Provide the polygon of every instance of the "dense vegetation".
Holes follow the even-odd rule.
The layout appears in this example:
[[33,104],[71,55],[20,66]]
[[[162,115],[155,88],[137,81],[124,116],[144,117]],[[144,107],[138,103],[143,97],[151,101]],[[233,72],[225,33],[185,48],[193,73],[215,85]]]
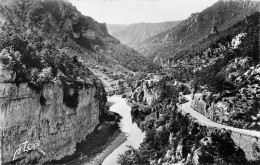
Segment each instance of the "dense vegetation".
[[[207,104],[202,111],[211,111],[218,106],[216,103],[220,103],[227,106],[226,110],[220,107],[213,118],[206,116],[216,122],[223,124],[241,128],[259,130],[259,104],[259,94],[260,90],[259,83],[260,68],[259,61],[259,11],[238,22],[232,22],[233,26],[228,26],[227,30],[221,31],[216,34],[211,34],[206,37],[192,46],[179,52],[175,57],[171,59],[171,64],[162,71],[167,73],[167,78],[162,79],[157,85],[160,90],[161,97],[151,105],[150,113],[141,119],[143,119],[139,126],[147,133],[144,141],[139,149],[130,148],[125,154],[120,156],[119,161],[122,164],[159,164],[164,163],[172,164],[180,161],[185,164],[195,164],[188,155],[194,158],[195,152],[199,158],[199,164],[246,164],[245,153],[235,145],[228,132],[208,128],[201,126],[197,123],[188,115],[184,115],[176,110],[177,95],[181,91],[188,91],[184,87],[180,88],[174,86],[173,83],[176,79],[179,83],[191,85],[195,92],[209,93],[202,96],[202,101]],[[208,141],[203,145],[204,140]]]
[[79,56],[86,62],[90,62],[99,65],[104,65],[109,67],[113,67],[122,65],[127,68],[135,71],[146,70],[156,70],[157,66],[148,61],[139,53],[123,45],[116,39],[108,34],[105,24],[100,24],[90,17],[81,15],[81,13],[73,6],[69,2],[60,0],[48,0],[44,1],[36,0],[33,1],[27,0],[18,1],[14,0],[2,0],[0,4],[0,14],[4,21],[5,27],[3,30],[5,31],[7,27],[13,29],[15,33],[25,33],[26,35],[25,39],[29,42],[35,38],[40,37],[39,43],[42,42],[56,45],[58,49],[65,49],[70,52],[68,54],[71,56]]
[[170,30],[161,33],[155,36],[148,39],[137,47],[136,49],[147,57],[153,60],[156,56],[165,57],[173,57],[182,50],[186,50],[192,48],[192,46],[196,45],[204,39],[208,37],[214,25],[217,27],[218,31],[222,31],[227,29],[231,27],[236,23],[244,19],[244,17],[258,11],[260,3],[256,1],[219,1],[215,3],[215,4],[199,13],[192,14],[189,18],[183,21],[176,27]]
[[[221,92],[225,90],[233,89],[236,85],[232,83],[227,81],[227,76],[230,72],[230,70],[226,71],[226,67],[233,62],[235,58],[244,58],[249,57],[251,65],[256,65],[259,61],[259,51],[258,47],[259,35],[259,14],[258,12],[248,17],[247,18],[247,22],[244,20],[237,23],[233,26],[226,30],[221,32],[217,35],[211,35],[202,41],[198,44],[189,49],[180,52],[178,55],[171,59],[172,63],[185,63],[179,65],[178,68],[173,68],[170,74],[176,79],[182,82],[187,82],[192,81],[195,86],[206,85],[210,88],[210,90],[216,93]],[[232,39],[240,33],[244,33],[247,35],[241,40],[241,44],[235,49],[231,49],[229,46],[231,45]],[[224,47],[224,50],[218,52],[217,49],[220,49],[220,47]],[[194,75],[194,69],[200,67],[202,69],[195,71]],[[216,60],[211,64],[209,63],[211,59]],[[201,63],[202,60],[205,63]],[[244,68],[244,72],[245,70],[248,68]]]
[[[122,67],[121,65],[133,71],[152,71],[157,69],[157,66],[146,60],[142,55],[126,46],[122,45],[119,41],[108,34],[105,24],[100,24],[90,17],[84,16],[73,6],[68,2],[60,0],[48,0],[44,1],[36,0],[33,1],[29,0],[15,1],[17,0],[2,0],[0,3],[0,15],[1,19],[0,40],[1,62],[5,68],[12,71],[15,76],[15,83],[19,83],[28,82],[33,89],[40,91],[45,83],[58,80],[63,84],[64,92],[64,101],[68,106],[75,107],[77,106],[78,91],[84,86],[95,83],[96,79],[84,65],[84,63],[88,63],[112,67]],[[40,103],[44,104],[45,100],[42,95]]]
[[[47,19],[54,19],[46,16],[51,13],[44,11],[41,7],[35,7],[31,9],[29,16],[25,17],[25,11],[28,4],[35,6],[39,5],[37,1],[25,1],[21,3],[17,1],[10,3],[2,0],[1,8],[3,13],[11,8],[18,8],[17,13],[7,13],[9,14],[6,18],[5,22],[0,31],[0,60],[4,68],[4,69],[11,70],[15,76],[14,82],[18,85],[21,83],[27,82],[31,88],[35,89],[39,93],[45,83],[50,83],[57,80],[62,86],[64,95],[63,100],[67,106],[75,108],[78,104],[78,94],[79,90],[90,85],[98,85],[97,81],[99,81],[84,65],[83,63],[79,61],[77,57],[67,53],[68,48],[66,48],[62,42],[57,42],[59,35],[65,35],[65,32],[55,33],[58,35],[53,35],[56,29],[51,29],[54,28],[50,24],[55,22],[54,20],[50,21]],[[53,5],[55,6],[58,1],[48,1],[42,4],[45,8],[47,10],[48,5]],[[30,20],[26,23],[31,23],[31,28],[27,28],[25,23],[21,21],[28,19]],[[45,101],[44,96],[41,96],[40,100],[43,105]],[[36,28],[49,25],[49,29],[41,28],[42,30]],[[69,44],[70,48],[77,44],[70,42],[73,44]],[[58,14],[56,19],[61,19]],[[56,12],[56,10],[51,10],[50,12]],[[38,14],[32,14],[38,11]],[[100,90],[104,88],[100,86]]]
[[[5,30],[1,34],[0,47],[2,51],[0,55],[0,62],[4,65],[5,69],[11,70],[16,74],[14,82],[18,84],[20,83],[27,82],[31,87],[39,92],[42,88],[45,83],[49,83],[58,80],[62,84],[64,91],[64,95],[63,99],[67,106],[73,107],[77,107],[78,97],[78,91],[88,84],[92,84],[94,79],[94,81],[98,81],[86,67],[82,63],[78,61],[76,56],[70,57],[64,52],[59,51],[54,45],[49,44],[45,44],[41,42],[36,42],[42,38],[36,38],[30,42],[24,40],[22,35]],[[74,90],[71,94],[69,89],[73,89]]]
[[[167,72],[180,82],[190,82],[196,93],[197,92],[207,91],[210,92],[215,96],[211,100],[223,102],[227,105],[228,109],[225,113],[229,114],[229,117],[222,117],[224,112],[217,115],[214,120],[219,123],[241,128],[254,129],[259,130],[259,126],[253,123],[259,120],[254,119],[260,111],[254,104],[259,104],[259,96],[257,97],[259,90],[258,86],[259,82],[257,78],[259,74],[258,70],[259,58],[259,11],[247,17],[246,19],[235,24],[226,30],[219,32],[219,34],[210,35],[198,44],[189,49],[182,51],[172,59],[172,68]],[[208,102],[207,108],[211,106],[211,102]],[[223,111],[220,108],[219,111]]]
[[124,45],[120,44],[116,45],[111,45],[111,43],[108,47],[109,54],[106,54],[105,52],[104,56],[109,56],[117,62],[116,64],[118,65],[118,63],[123,66],[135,72],[139,71],[148,72],[154,72],[158,70],[160,68],[155,64],[154,64],[150,61],[149,61],[141,54],[135,50]]
[[[246,161],[244,152],[234,144],[228,132],[213,129],[210,130],[203,126],[201,126],[192,119],[188,114],[184,115],[180,112],[178,112],[176,106],[178,93],[186,88],[175,86],[169,84],[170,78],[165,78],[159,82],[161,91],[161,96],[157,102],[154,102],[150,109],[150,113],[144,118],[139,127],[146,132],[146,136],[138,150],[131,147],[124,154],[120,156],[118,162],[121,164],[159,164],[163,163],[170,164],[176,163],[181,161],[191,165],[196,161],[195,157],[198,156],[198,163],[203,164],[228,164],[245,163]],[[195,156],[195,152],[200,154]],[[205,139],[206,144],[202,143]]]
[[[232,39],[238,34],[241,33],[245,33],[247,34],[246,38],[243,39],[243,41],[238,49],[233,53],[237,55],[235,56],[249,56],[256,60],[260,60],[258,58],[259,50],[257,49],[258,45],[259,23],[259,12],[256,12],[251,15],[247,16],[244,20],[234,23],[234,25],[225,30],[221,31],[217,34],[212,34],[206,37],[201,41],[200,42],[195,44],[191,47],[184,49],[176,54],[176,56],[171,58],[171,60],[175,61],[179,59],[183,59],[190,60],[196,56],[203,57],[203,53],[206,49],[210,48],[214,49],[219,47],[219,44],[226,46],[231,43]],[[207,58],[209,57],[205,57],[203,58]]]

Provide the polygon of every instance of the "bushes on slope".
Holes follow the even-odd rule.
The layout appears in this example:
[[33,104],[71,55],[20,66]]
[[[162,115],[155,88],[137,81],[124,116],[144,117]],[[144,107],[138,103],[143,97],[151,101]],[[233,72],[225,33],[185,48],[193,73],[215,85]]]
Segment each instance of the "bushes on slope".
[[[23,38],[23,36],[18,34],[13,31],[2,31],[1,36],[0,43],[1,55],[1,62],[5,68],[13,71],[16,75],[15,83],[19,86],[19,83],[27,82],[31,88],[35,89],[36,91],[40,92],[44,84],[56,80],[60,80],[63,86],[64,92],[64,102],[68,106],[73,108],[77,107],[78,97],[78,90],[87,85],[93,83],[94,78],[91,73],[82,63],[78,61],[76,57],[69,57],[69,55],[57,49],[55,45],[46,44],[43,42],[38,42],[42,37],[35,38],[29,42]],[[74,92],[70,94],[67,90],[73,87]]]

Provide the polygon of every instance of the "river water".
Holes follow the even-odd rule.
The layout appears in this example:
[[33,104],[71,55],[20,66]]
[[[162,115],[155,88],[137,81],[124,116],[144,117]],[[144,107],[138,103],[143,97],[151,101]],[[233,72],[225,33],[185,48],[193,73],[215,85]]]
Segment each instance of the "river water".
[[144,137],[145,137],[145,133],[140,130],[137,125],[137,124],[132,122],[131,113],[131,107],[126,104],[126,100],[122,98],[120,97],[122,96],[111,96],[113,97],[108,97],[108,101],[115,103],[110,107],[110,111],[112,111],[118,113],[122,118],[120,122],[120,127],[121,131],[125,133],[128,139],[117,148],[109,155],[106,157],[102,164],[103,165],[114,165],[118,164],[117,162],[118,156],[119,154],[123,154],[129,148],[126,146],[131,146],[135,148],[138,148],[143,141]]

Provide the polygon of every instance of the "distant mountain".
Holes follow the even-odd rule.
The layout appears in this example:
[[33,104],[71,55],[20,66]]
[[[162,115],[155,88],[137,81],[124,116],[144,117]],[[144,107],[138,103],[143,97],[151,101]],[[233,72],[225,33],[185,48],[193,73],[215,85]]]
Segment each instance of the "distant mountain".
[[120,31],[127,27],[129,25],[119,24],[106,24],[107,28],[107,29],[109,33],[110,34]]
[[260,6],[260,2],[256,1],[226,1],[220,0],[215,4],[199,13],[192,14],[189,18],[185,20],[180,23],[175,27],[171,29],[158,34],[148,39],[134,48],[145,56],[152,60],[158,61],[162,57],[173,57],[181,51],[185,49],[188,49],[205,38],[209,36],[213,32],[222,31],[230,27],[239,21],[243,20],[247,16],[259,10]]
[[[109,67],[122,67],[135,71],[151,69],[156,68],[143,56],[139,53],[126,46],[121,44],[120,41],[111,36],[108,32],[105,24],[98,23],[92,18],[81,14],[72,4],[67,1],[57,0],[33,0],[35,1],[27,0],[18,1],[14,0],[2,0],[0,6],[0,23],[5,25],[3,27],[6,34],[19,36],[20,39],[25,40],[32,45],[36,44],[38,39],[43,45],[40,47],[44,47],[49,44],[56,45],[61,50],[67,51],[71,56],[76,55],[88,63],[99,65],[105,65]],[[42,49],[38,49],[39,53]]]
[[119,31],[111,32],[110,34],[121,41],[122,43],[127,45],[131,47],[135,47],[136,46],[140,43],[153,36],[166,30],[168,30],[176,26],[180,21],[174,21],[170,22],[154,23],[138,23],[129,25],[123,29]]

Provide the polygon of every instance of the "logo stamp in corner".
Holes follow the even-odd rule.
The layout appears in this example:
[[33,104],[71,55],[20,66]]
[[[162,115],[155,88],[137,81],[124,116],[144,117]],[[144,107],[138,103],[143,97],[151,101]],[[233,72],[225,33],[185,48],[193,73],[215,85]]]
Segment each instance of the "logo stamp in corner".
[[27,141],[17,146],[14,152],[13,156],[13,160],[17,159],[16,158],[16,156],[20,155],[19,154],[33,150],[37,151],[43,154],[43,155],[47,155],[46,154],[41,148],[40,150],[40,143],[39,141],[33,142],[31,142]]

